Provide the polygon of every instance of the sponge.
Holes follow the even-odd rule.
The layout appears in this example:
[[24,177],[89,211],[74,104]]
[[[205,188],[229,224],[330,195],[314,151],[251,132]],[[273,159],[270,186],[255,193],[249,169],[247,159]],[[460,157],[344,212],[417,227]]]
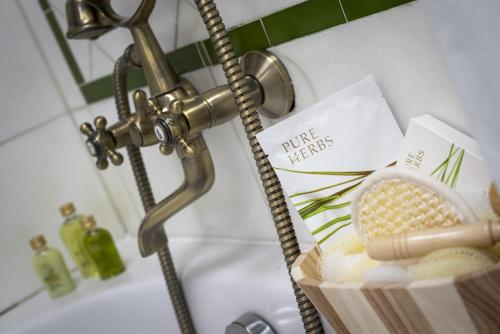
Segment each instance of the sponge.
[[455,247],[435,251],[430,253],[422,258],[418,264],[410,266],[408,269],[409,274],[415,279],[428,279],[444,277],[451,277],[482,269],[494,264],[496,260],[495,256],[490,252],[470,247]]

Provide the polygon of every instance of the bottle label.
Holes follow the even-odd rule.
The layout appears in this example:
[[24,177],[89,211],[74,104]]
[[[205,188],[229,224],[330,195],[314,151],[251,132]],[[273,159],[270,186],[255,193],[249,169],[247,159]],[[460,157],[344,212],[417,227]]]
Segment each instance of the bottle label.
[[50,266],[46,264],[43,264],[41,268],[41,273],[42,279],[46,284],[49,290],[54,291],[59,289],[63,287],[63,285],[61,282],[61,278],[54,269]]

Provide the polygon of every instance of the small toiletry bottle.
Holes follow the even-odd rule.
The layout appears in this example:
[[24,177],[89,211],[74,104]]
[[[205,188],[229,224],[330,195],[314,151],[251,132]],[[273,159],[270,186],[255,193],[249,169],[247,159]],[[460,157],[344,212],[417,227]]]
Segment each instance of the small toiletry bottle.
[[83,240],[85,232],[81,225],[81,216],[75,213],[75,208],[73,203],[67,203],[60,207],[60,211],[65,220],[60,228],[60,236],[77,267],[84,278],[94,277],[98,275],[95,265],[85,247]]
[[35,271],[44,284],[51,298],[58,298],[74,290],[75,288],[75,284],[69,272],[65,262],[61,254],[58,250],[47,246],[46,241],[43,235],[38,235],[31,239],[30,242],[32,248],[36,252],[32,260],[32,264]]
[[100,278],[104,280],[122,273],[125,269],[125,267],[110,233],[106,230],[102,228],[96,228],[96,223],[93,216],[85,216],[82,221],[82,225],[85,230],[84,242],[87,250],[91,256],[97,268]]

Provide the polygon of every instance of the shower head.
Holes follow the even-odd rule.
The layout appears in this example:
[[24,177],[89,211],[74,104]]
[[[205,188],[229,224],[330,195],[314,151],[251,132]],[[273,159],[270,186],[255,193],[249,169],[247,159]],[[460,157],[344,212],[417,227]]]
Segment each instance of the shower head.
[[96,39],[116,27],[116,22],[112,19],[117,16],[114,12],[105,10],[111,8],[109,4],[109,0],[100,1],[82,0],[67,0],[66,5],[66,16],[68,25],[68,29],[66,33],[67,38],[72,39]]

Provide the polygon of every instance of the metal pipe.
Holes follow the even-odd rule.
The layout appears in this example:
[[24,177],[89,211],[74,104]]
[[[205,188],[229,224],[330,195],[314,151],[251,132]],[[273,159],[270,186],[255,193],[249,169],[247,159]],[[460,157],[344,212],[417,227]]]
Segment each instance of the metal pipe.
[[[159,260],[179,326],[181,333],[191,334],[195,332],[194,327],[181,285],[176,273],[175,267],[171,256],[165,232],[163,230],[163,246],[158,252]],[[124,120],[129,118],[131,114],[127,93],[127,76],[129,68],[134,64],[132,55],[132,45],[125,52],[117,61],[114,68],[113,77],[113,86],[115,101],[119,119]],[[148,212],[155,204],[154,196],[150,184],[139,147],[132,145],[127,145],[127,151],[141,199],[145,212]]]
[[212,0],[194,0],[204,22],[217,55],[227,78],[235,99],[240,115],[261,179],[273,217],[292,285],[302,318],[304,328],[307,333],[323,333],[321,322],[315,307],[307,298],[303,292],[297,285],[290,274],[291,266],[300,253],[299,247],[280,183],[255,135],[263,129],[256,108],[256,103],[236,57],[235,53],[222,20],[216,7]]
[[201,135],[191,141],[192,148],[196,151],[193,155],[186,155],[180,145],[177,146],[178,155],[180,156],[185,176],[185,179],[181,186],[173,193],[150,209],[147,213],[141,224],[138,235],[140,252],[144,256],[151,255],[159,249],[161,245],[161,233],[163,233],[163,223],[175,214],[193,202],[204,194],[212,187],[215,177],[215,173],[213,163],[209,152]]
[[130,29],[139,54],[146,79],[148,87],[152,96],[157,96],[173,90],[178,87],[179,83],[178,77],[172,69],[167,60],[155,36],[154,35],[148,22],[146,21],[130,26]]

